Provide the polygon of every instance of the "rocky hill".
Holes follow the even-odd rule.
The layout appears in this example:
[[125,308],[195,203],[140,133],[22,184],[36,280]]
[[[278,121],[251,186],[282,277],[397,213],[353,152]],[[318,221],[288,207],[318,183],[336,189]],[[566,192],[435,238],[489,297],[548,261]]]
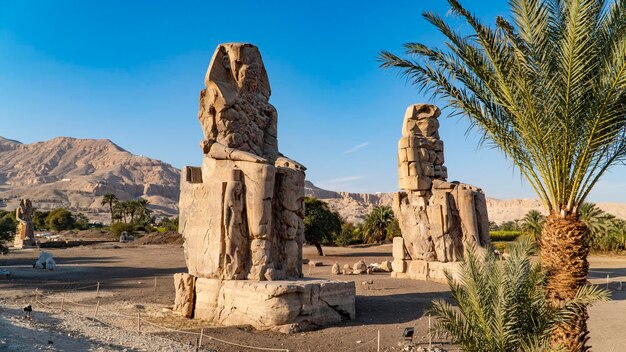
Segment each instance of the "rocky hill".
[[327,203],[332,210],[337,212],[345,219],[349,222],[357,223],[362,221],[365,217],[374,207],[384,205],[390,206],[394,195],[390,193],[379,193],[375,194],[359,193],[338,192],[326,190],[317,187],[309,181],[305,181],[305,196],[317,198]]
[[[48,141],[28,144],[0,137],[0,209],[15,209],[21,197],[30,198],[36,208],[43,209],[66,207],[76,212],[83,212],[93,220],[106,222],[109,217],[107,210],[100,205],[102,194],[113,193],[123,200],[141,197],[149,199],[151,209],[158,214],[176,216],[178,212],[178,203],[180,170],[164,162],[132,154],[108,140],[79,139],[64,137],[59,137]],[[379,193],[375,194],[338,192],[320,189],[308,180],[305,185],[305,195],[321,199],[350,222],[360,222],[375,206],[386,205],[390,206],[393,198],[392,193]],[[535,199],[515,199],[503,200],[488,198],[487,203],[490,220],[499,223],[506,221],[520,219],[531,209],[543,210],[539,201]],[[618,217],[626,219],[626,203],[597,203],[600,208]]]
[[134,155],[108,140],[79,139],[64,137],[55,138],[48,141],[26,144],[0,137],[0,198],[5,209],[14,209],[21,198],[30,198],[38,209],[49,209],[63,207],[82,212],[94,220],[104,221],[109,217],[106,211],[100,204],[102,194],[113,193],[123,200],[141,197],[150,200],[150,207],[157,213],[168,215],[176,215],[177,209],[180,171],[167,163],[141,156]]

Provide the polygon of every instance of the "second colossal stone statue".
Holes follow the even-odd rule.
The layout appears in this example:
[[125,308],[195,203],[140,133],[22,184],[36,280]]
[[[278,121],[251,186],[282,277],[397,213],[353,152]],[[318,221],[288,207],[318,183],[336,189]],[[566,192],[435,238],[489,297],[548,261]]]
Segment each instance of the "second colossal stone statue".
[[422,260],[428,262],[455,262],[461,260],[467,245],[474,246],[481,253],[490,247],[489,224],[484,193],[477,187],[457,182],[447,182],[447,170],[444,165],[444,145],[438,134],[440,110],[435,105],[415,104],[407,109],[404,119],[401,138],[399,142],[398,157],[399,183],[402,191],[394,195],[393,207],[401,228],[405,251],[410,260]]

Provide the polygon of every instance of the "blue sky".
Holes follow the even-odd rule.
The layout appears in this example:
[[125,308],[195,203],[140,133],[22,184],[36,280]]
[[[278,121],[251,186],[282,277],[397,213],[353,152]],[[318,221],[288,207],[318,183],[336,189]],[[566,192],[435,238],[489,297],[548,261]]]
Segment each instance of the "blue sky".
[[[404,111],[409,104],[432,101],[421,95],[394,72],[380,70],[375,58],[380,50],[400,52],[402,43],[415,41],[442,46],[442,39],[420,16],[424,10],[447,13],[445,1],[184,1],[0,1],[0,135],[27,143],[63,136],[82,138],[107,138],[133,153],[161,159],[178,167],[201,164],[199,144],[202,136],[197,118],[198,98],[209,61],[216,46],[223,42],[252,42],[261,49],[272,87],[271,103],[278,109],[280,151],[308,166],[307,177],[321,187],[352,192],[388,192],[397,190],[396,152]],[[523,183],[518,173],[497,150],[478,146],[475,133],[466,134],[467,124],[458,118],[448,118],[445,110],[441,119],[440,134],[445,141],[446,161],[450,178],[483,187],[488,196],[499,198],[533,197],[533,191]],[[596,201],[623,201],[626,194],[625,167],[617,167],[600,183],[590,199]],[[487,21],[508,12],[505,1],[463,1],[466,7]]]

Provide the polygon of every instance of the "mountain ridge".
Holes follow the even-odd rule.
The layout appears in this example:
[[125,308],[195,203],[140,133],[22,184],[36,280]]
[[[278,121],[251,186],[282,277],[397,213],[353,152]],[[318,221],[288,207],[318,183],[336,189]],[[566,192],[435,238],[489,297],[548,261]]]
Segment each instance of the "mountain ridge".
[[[21,198],[31,198],[36,208],[45,209],[65,207],[75,212],[83,212],[94,221],[108,222],[109,217],[108,210],[100,204],[103,194],[114,193],[121,200],[143,197],[150,201],[150,207],[157,215],[176,216],[178,212],[180,170],[165,162],[129,152],[109,139],[82,139],[70,137],[58,137],[45,141],[26,144],[0,136],[0,208],[15,210]],[[322,200],[349,222],[361,222],[374,207],[384,205],[390,206],[393,200],[393,193],[360,193],[323,190],[307,180],[305,184],[305,194]],[[486,198],[490,220],[497,223],[520,219],[530,210],[544,211],[538,199],[504,199]],[[614,202],[597,203],[599,208],[626,220],[626,204]]]
[[102,214],[104,209],[100,204],[101,196],[107,193],[113,193],[121,199],[131,199],[142,197],[149,200],[154,210],[163,215],[176,215],[177,209],[180,170],[159,160],[133,154],[108,139],[81,139],[70,137],[58,137],[45,141],[25,144],[0,136],[0,198],[3,198],[6,208],[15,208],[20,198],[30,198],[39,209],[50,209],[62,206],[75,211],[85,212],[90,218],[102,221],[107,219],[108,214]]

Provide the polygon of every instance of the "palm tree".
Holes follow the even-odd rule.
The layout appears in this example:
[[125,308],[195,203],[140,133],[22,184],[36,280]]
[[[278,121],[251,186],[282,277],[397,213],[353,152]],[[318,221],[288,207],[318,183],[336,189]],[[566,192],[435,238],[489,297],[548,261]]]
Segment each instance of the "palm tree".
[[117,198],[115,194],[111,193],[106,193],[103,197],[101,201],[101,205],[103,206],[108,205],[109,207],[111,218],[111,223],[115,222],[114,221],[113,210],[114,203],[117,202]]
[[544,281],[544,274],[539,265],[531,263],[532,246],[529,240],[517,242],[510,247],[510,256],[506,261],[496,260],[490,254],[485,261],[478,259],[472,247],[467,253],[465,262],[460,265],[456,279],[446,272],[447,281],[457,308],[444,300],[436,300],[426,312],[436,317],[435,332],[446,333],[465,350],[477,352],[548,351],[551,331],[561,324],[568,323],[578,318],[581,312],[577,307],[601,300],[608,300],[608,292],[595,286],[585,286],[578,290],[574,298],[556,309],[551,307],[546,296]]
[[579,212],[578,212],[580,221],[584,222],[587,227],[588,227],[591,237],[601,236],[609,232],[613,225],[612,216],[608,214],[596,206],[596,204],[592,203],[584,202],[579,208]]
[[[398,68],[418,88],[444,100],[454,113],[464,116],[480,132],[483,141],[491,143],[498,148],[515,164],[541,200],[548,214],[542,231],[541,252],[542,265],[547,273],[547,295],[554,307],[572,299],[587,280],[589,243],[587,226],[579,218],[579,209],[594,186],[609,168],[626,158],[626,0],[510,0],[511,20],[498,17],[494,26],[487,26],[461,6],[457,0],[448,0],[452,14],[462,17],[471,29],[469,35],[462,34],[436,14],[425,12],[424,17],[446,37],[446,49],[431,48],[419,43],[405,43],[407,59],[384,51],[380,57],[383,67]],[[570,351],[584,351],[587,338],[586,315],[582,314],[581,319],[568,326],[561,326],[553,332],[553,344],[561,343]]]
[[116,214],[116,216],[115,217],[121,220],[125,223],[127,223],[127,217],[129,214],[130,206],[129,201],[119,201],[114,204],[113,210]]
[[542,215],[539,211],[535,210],[531,210],[526,214],[522,220],[521,225],[521,229],[524,234],[531,237],[535,243],[539,244],[540,243],[542,227],[546,217]]
[[138,210],[138,215],[137,217],[139,221],[146,221],[150,220],[150,214],[153,212],[146,206],[150,203],[147,199],[143,198],[139,198],[136,202]]
[[396,220],[392,209],[388,206],[382,206],[378,207],[375,207],[366,218],[363,225],[363,234],[367,243],[378,243],[383,241],[388,238],[389,233],[393,233],[396,227],[395,224]]
[[129,200],[131,201],[127,201],[127,210],[130,217],[130,223],[134,223],[135,219],[135,216],[139,214],[140,210],[140,205],[138,201],[136,200]]

